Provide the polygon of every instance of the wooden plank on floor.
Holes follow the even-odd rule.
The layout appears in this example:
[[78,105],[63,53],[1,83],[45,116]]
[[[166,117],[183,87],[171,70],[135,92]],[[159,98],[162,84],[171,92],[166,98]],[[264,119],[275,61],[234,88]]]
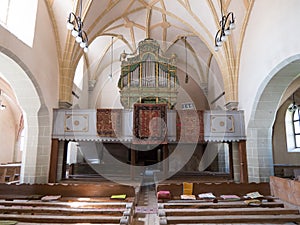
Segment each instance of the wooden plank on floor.
[[[18,222],[14,224],[19,225],[41,225],[41,223],[36,223],[30,222],[31,223],[23,222]],[[106,224],[100,223],[94,223],[91,225],[120,225],[120,223],[111,223],[107,224],[106,222]],[[60,223],[59,225],[79,225],[78,223]],[[57,223],[42,223],[44,225],[58,225]],[[83,225],[87,225],[83,223],[84,224],[80,224]],[[1,222],[0,224],[2,225]]]
[[[112,199],[109,197],[66,197],[61,197],[56,201],[67,202],[75,202],[80,201],[77,199],[87,199],[84,201],[91,202],[120,202],[120,200],[116,199]],[[10,195],[9,194],[3,195],[0,192],[0,200],[10,201],[19,200],[26,200],[30,201],[31,200],[41,200],[41,199],[46,196],[40,195],[12,195],[14,194]],[[133,197],[127,197],[121,202],[132,202],[136,199]]]
[[116,223],[120,223],[120,221],[121,217],[101,216],[72,216],[52,215],[26,215],[4,214],[0,214],[0,220],[11,220],[23,222],[42,223],[59,223],[57,224],[66,223],[102,223],[107,224]]
[[92,208],[69,208],[47,207],[39,207],[25,206],[27,207],[21,206],[0,206],[0,213],[5,214],[13,213],[24,214],[46,214],[67,215],[97,215],[118,216],[122,216],[123,214],[126,210],[125,208],[100,208],[96,209]]
[[205,216],[226,215],[273,215],[294,214],[299,214],[299,210],[295,209],[287,208],[262,208],[256,207],[254,208],[241,208],[233,209],[235,208],[223,209],[171,209],[163,209],[163,212],[164,210],[166,216]]
[[184,217],[182,216],[166,217],[167,221],[167,224],[193,224],[212,223],[216,224],[223,223],[259,223],[257,224],[271,223],[269,224],[275,223],[300,222],[300,215],[230,215],[226,216],[188,216]]
[[58,201],[52,202],[32,201],[22,200],[6,201],[0,200],[0,205],[7,206],[18,206],[16,205],[23,206],[35,206],[58,207],[71,207],[90,208],[117,208],[126,207],[126,206],[131,204],[132,203],[120,202],[62,202]]
[[[166,209],[177,208],[195,208],[193,209],[202,208],[244,208],[253,207],[246,204],[242,201],[230,202],[218,202],[220,203],[204,202],[199,203],[195,202],[186,202],[180,201],[182,202],[175,202],[169,203],[171,202],[159,204],[161,205],[160,206]],[[269,202],[263,203],[259,206],[265,208],[273,208],[284,207],[284,204],[280,201],[276,201],[272,202]]]

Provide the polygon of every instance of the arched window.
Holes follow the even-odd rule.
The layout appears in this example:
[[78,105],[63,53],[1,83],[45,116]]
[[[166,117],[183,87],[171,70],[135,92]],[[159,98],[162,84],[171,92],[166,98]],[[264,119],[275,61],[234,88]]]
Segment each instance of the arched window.
[[298,107],[293,113],[293,130],[294,136],[295,148],[300,148],[300,111]]
[[300,152],[300,109],[298,108],[293,108],[293,105],[290,105],[287,110],[286,113],[285,122],[286,128],[286,132],[287,148],[288,152]]
[[32,47],[34,36],[35,27],[37,10],[38,0],[0,0],[0,25],[7,29],[23,42],[29,46]]
[[76,69],[74,78],[73,82],[76,86],[78,88],[81,90],[83,89],[83,75],[84,63],[83,58],[82,56],[78,64]]

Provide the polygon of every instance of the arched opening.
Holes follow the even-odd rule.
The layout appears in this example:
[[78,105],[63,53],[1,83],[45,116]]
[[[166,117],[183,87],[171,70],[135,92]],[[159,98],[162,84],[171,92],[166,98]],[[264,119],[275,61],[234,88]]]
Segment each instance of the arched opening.
[[[0,53],[0,71],[1,75],[7,82],[9,84],[22,111],[24,122],[26,128],[23,134],[23,140],[24,145],[22,153],[22,160],[20,178],[20,182],[25,183],[44,183],[48,181],[48,176],[51,140],[49,112],[43,101],[43,98],[39,87],[29,69],[12,53],[6,49],[2,49],[2,53]],[[5,149],[1,149],[1,151],[5,151]]]
[[295,56],[287,59],[276,67],[273,70],[261,85],[259,89],[262,92],[258,92],[255,97],[255,103],[251,113],[249,123],[247,129],[247,143],[249,180],[252,182],[263,182],[269,180],[269,176],[274,174],[274,165],[272,148],[272,131],[276,115],[280,101],[287,88],[291,83],[299,74],[300,68],[299,61],[300,55]]

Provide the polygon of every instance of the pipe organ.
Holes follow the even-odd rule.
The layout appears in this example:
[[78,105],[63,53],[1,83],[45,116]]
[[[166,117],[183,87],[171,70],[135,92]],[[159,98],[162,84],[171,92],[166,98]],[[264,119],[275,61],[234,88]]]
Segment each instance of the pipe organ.
[[120,92],[121,103],[125,109],[132,109],[135,103],[150,103],[154,104],[163,103],[167,104],[168,108],[171,109],[175,106],[177,99],[177,93],[178,83],[176,61],[176,56],[174,53],[170,58],[160,55],[160,47],[157,41],[150,39],[145,39],[139,43],[138,49],[139,51],[137,55],[128,59],[126,53],[121,54],[121,73],[118,85]]

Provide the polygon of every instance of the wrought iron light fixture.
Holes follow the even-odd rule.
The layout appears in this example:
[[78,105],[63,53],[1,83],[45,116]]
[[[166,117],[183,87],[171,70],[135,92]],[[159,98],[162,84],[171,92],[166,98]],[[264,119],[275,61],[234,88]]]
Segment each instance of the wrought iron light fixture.
[[112,35],[111,44],[111,58],[110,71],[109,78],[112,79],[113,75],[113,71],[112,73],[113,67],[113,41],[114,37]]
[[2,100],[0,100],[0,110],[5,110],[6,109],[6,105],[2,104]]
[[[6,104],[5,106],[2,102],[2,99],[0,99],[0,110],[2,110],[6,109]],[[2,92],[0,89],[0,98],[2,96]]]
[[184,37],[185,43],[185,83],[187,84],[189,79],[187,71],[187,39],[186,41],[187,37]]
[[226,16],[223,11],[222,0],[220,0],[221,15],[222,17],[220,21],[219,20],[220,28],[216,34],[215,39],[215,51],[218,51],[219,49],[222,45],[226,40],[228,35],[230,35],[231,31],[231,30],[235,29],[235,20],[233,12],[229,12]]
[[295,99],[294,92],[292,96],[293,101],[292,105],[288,107],[288,110],[291,112],[295,112],[298,108],[297,104],[295,103]]
[[83,29],[83,24],[81,16],[82,12],[82,0],[80,0],[80,7],[79,16],[76,16],[76,14],[72,12],[69,15],[67,22],[67,29],[71,31],[72,36],[76,38],[76,42],[79,43],[81,48],[83,48],[84,52],[87,53],[88,51],[88,38],[86,33]]

